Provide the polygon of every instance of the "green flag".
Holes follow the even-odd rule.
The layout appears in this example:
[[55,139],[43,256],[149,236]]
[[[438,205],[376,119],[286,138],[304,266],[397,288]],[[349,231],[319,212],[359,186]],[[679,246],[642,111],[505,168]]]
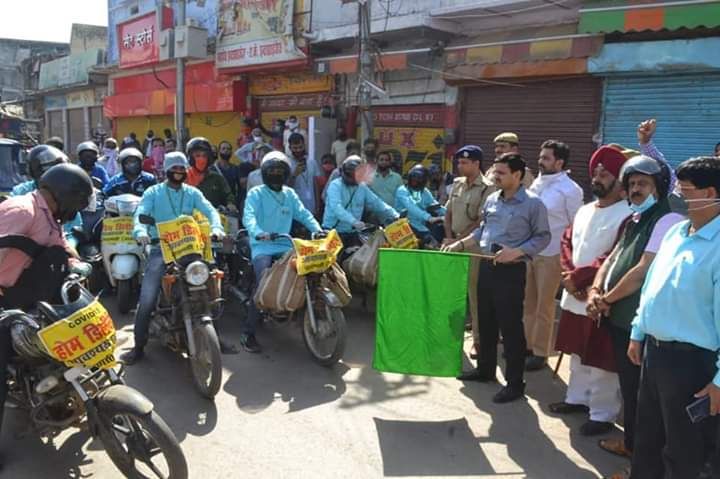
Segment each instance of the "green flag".
[[375,349],[373,367],[381,371],[432,376],[455,377],[461,372],[463,339],[466,310],[469,257],[461,254],[416,250],[381,249],[379,254]]

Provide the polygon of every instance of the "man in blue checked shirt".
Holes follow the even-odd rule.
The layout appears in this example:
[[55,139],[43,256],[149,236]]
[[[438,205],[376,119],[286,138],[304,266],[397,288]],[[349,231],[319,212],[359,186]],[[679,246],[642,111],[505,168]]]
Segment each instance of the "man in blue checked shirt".
[[[649,270],[643,286],[638,311],[632,323],[628,356],[633,363],[642,366],[631,477],[635,479],[654,478],[696,478],[714,452],[718,425],[716,416],[720,411],[720,375],[718,371],[718,351],[720,347],[720,250],[717,246],[720,239],[720,158],[702,157],[688,160],[677,169],[679,191],[687,204],[689,221],[678,222],[668,230]],[[699,398],[709,398],[707,410],[709,417],[693,424],[685,407]]]
[[121,172],[110,179],[103,189],[103,194],[107,197],[130,193],[141,197],[146,190],[157,183],[155,177],[149,173],[142,171],[143,154],[135,148],[125,148],[119,155],[118,160],[121,166]]

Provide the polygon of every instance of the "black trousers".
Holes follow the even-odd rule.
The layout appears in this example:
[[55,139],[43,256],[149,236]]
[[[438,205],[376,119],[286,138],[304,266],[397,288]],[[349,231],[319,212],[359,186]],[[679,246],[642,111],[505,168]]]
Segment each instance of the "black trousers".
[[526,277],[526,263],[500,264],[495,265],[488,261],[481,261],[478,280],[478,309],[480,340],[480,354],[477,365],[478,370],[488,374],[494,374],[497,366],[497,353],[498,333],[502,332],[506,362],[505,379],[508,386],[522,386],[526,353],[526,341],[522,319]]
[[625,447],[629,452],[634,450],[637,403],[640,380],[640,367],[632,363],[627,356],[627,352],[629,344],[630,331],[626,330],[610,324],[608,329],[611,337],[623,402],[624,426],[624,443]]
[[637,429],[632,464],[632,479],[695,479],[715,450],[718,421],[718,417],[709,417],[696,424],[691,423],[685,407],[695,400],[694,394],[704,388],[713,378],[716,372],[717,353],[699,348],[675,349],[656,345],[653,341],[648,340],[645,347],[637,416]]

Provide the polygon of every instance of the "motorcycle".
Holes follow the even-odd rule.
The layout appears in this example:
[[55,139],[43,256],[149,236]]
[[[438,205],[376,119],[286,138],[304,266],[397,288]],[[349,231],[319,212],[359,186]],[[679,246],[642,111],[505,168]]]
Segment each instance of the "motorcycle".
[[118,309],[123,314],[127,314],[135,303],[135,296],[139,290],[142,273],[144,269],[146,255],[143,247],[139,245],[133,240],[131,235],[133,222],[132,217],[141,199],[137,196],[132,194],[122,194],[108,198],[105,202],[105,211],[106,215],[103,226],[101,248],[104,267],[109,281],[112,287],[116,288]]
[[[350,295],[349,290],[345,293],[347,297],[345,302],[341,301],[337,289],[336,279],[331,272],[335,260],[322,270],[308,273],[304,284],[304,304],[296,311],[292,312],[288,315],[266,312],[264,316],[265,320],[277,323],[287,323],[302,315],[303,321],[302,330],[304,343],[309,353],[318,364],[328,367],[338,362],[343,356],[346,344],[346,322],[342,307],[349,302]],[[272,233],[269,239],[274,240],[281,238],[287,239],[294,246],[293,239],[290,235]],[[256,239],[262,240],[260,236]]]
[[61,287],[62,304],[56,305],[40,302],[35,313],[18,310],[0,310],[0,325],[8,328],[16,355],[8,365],[8,399],[28,413],[31,429],[49,441],[70,427],[86,428],[93,437],[99,439],[113,463],[127,477],[155,477],[169,479],[184,479],[188,477],[187,462],[176,437],[145,396],[124,383],[121,372],[114,369],[115,332],[111,317],[91,293],[80,284],[79,278],[70,276]]
[[[213,399],[220,389],[222,374],[221,352],[218,337],[213,324],[213,309],[220,307],[223,301],[221,294],[223,272],[217,269],[211,269],[211,265],[202,259],[201,254],[188,254],[178,258],[173,256],[172,262],[166,263],[166,272],[162,280],[162,289],[153,320],[150,324],[150,334],[160,339],[162,344],[188,358],[194,384],[203,397]],[[147,215],[139,215],[139,222],[146,225],[155,225],[155,220]],[[159,244],[160,240],[154,240],[153,244]]]
[[73,227],[72,232],[77,241],[77,251],[82,261],[91,264],[92,268],[92,272],[88,280],[88,287],[93,294],[98,294],[106,287],[105,274],[103,264],[103,256],[101,250],[101,240],[103,221],[105,209],[101,191],[96,191],[90,206],[84,210],[80,212],[82,219],[82,227]]

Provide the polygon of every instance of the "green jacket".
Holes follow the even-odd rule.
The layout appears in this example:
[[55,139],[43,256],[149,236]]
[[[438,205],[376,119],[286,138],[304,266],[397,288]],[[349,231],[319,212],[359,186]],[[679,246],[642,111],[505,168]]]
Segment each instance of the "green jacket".
[[[625,226],[617,245],[618,253],[614,259],[609,278],[607,290],[611,290],[625,275],[630,269],[637,265],[649,241],[657,221],[671,211],[668,199],[664,198],[642,214],[638,222],[633,221],[632,217],[626,221]],[[612,304],[610,311],[610,323],[616,326],[629,331],[639,305],[641,289],[639,289],[632,294]]]
[[205,197],[214,207],[223,206],[227,206],[235,203],[235,198],[224,176],[213,169],[208,169],[206,174],[202,182],[196,187],[202,192]]

